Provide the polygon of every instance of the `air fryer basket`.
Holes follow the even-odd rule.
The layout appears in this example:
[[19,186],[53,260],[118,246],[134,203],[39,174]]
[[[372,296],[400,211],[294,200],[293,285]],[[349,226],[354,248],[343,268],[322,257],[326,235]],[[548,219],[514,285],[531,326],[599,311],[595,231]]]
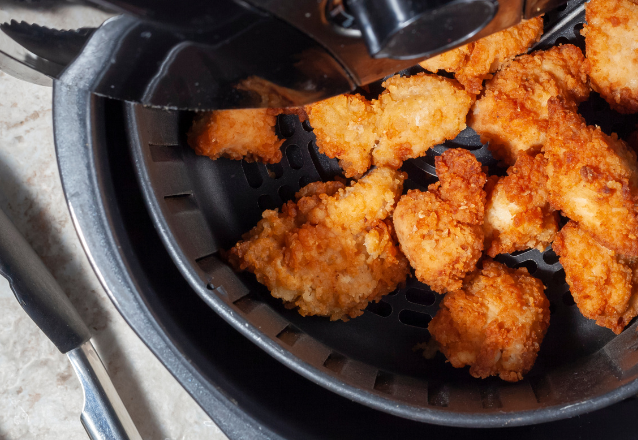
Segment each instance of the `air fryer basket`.
[[[337,163],[318,152],[311,128],[294,116],[279,116],[277,133],[286,140],[282,147],[284,158],[279,164],[267,165],[221,159],[216,161],[196,155],[186,144],[185,135],[192,120],[192,114],[151,109],[131,104],[127,108],[127,124],[138,174],[154,223],[178,268],[208,305],[255,343],[289,367],[329,389],[361,403],[414,420],[457,426],[509,426],[535,423],[571,416],[596,409],[638,392],[638,337],[634,323],[619,336],[583,317],[575,306],[558,259],[550,248],[543,253],[533,250],[496,258],[511,267],[525,267],[544,282],[551,305],[551,323],[534,368],[523,381],[513,384],[494,378],[483,380],[471,378],[466,369],[453,369],[439,352],[434,359],[426,360],[417,345],[429,340],[427,325],[436,312],[442,297],[411,277],[406,286],[370,305],[362,316],[347,322],[329,322],[326,318],[312,317],[303,318],[294,310],[288,310],[248,273],[235,274],[220,257],[220,249],[228,249],[259,221],[262,210],[276,208],[293,197],[300,187],[317,180],[329,180],[342,173]],[[435,180],[434,157],[449,148],[468,148],[494,174],[504,174],[474,131],[466,129],[454,140],[430,149],[425,157],[407,161],[402,169],[410,175],[404,187],[424,189]],[[582,1],[570,1],[567,8],[546,17],[547,34],[542,47],[569,41],[584,48],[579,32],[583,22]],[[636,118],[614,114],[596,93],[579,108],[590,124],[599,124],[604,131],[626,136],[635,128]]]

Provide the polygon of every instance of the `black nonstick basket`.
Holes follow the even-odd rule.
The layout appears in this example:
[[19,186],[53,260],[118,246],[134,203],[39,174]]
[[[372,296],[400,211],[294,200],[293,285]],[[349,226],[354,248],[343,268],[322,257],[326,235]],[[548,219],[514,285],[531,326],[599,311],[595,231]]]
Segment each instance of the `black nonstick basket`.
[[[456,426],[477,427],[525,425],[572,416],[599,408],[638,392],[638,337],[634,323],[618,336],[580,315],[565,282],[565,273],[551,248],[542,253],[532,250],[496,258],[511,267],[524,267],[544,282],[551,305],[551,323],[534,367],[522,382],[507,383],[495,378],[481,380],[472,378],[466,369],[453,369],[439,352],[433,359],[425,359],[420,347],[431,338],[426,328],[443,297],[410,277],[406,286],[370,305],[362,316],[347,322],[331,322],[326,318],[301,316],[276,299],[249,273],[236,274],[221,257],[220,251],[231,247],[260,220],[263,209],[274,209],[291,199],[299,188],[313,181],[332,179],[341,173],[338,163],[318,153],[311,127],[290,114],[278,117],[278,135],[286,140],[282,147],[284,157],[280,164],[267,165],[222,159],[215,161],[196,155],[186,142],[186,134],[193,119],[192,113],[156,110],[131,104],[127,106],[127,128],[139,181],[156,228],[176,266],[205,303],[258,346],[295,371],[330,390],[358,402],[386,412],[419,421]],[[468,128],[455,139],[429,150],[425,157],[407,161],[402,168],[409,176],[404,189],[424,189],[436,180],[433,158],[449,148],[467,148],[494,174],[504,174],[476,134]],[[569,42],[585,47],[579,33],[584,19],[581,1],[570,1],[565,9],[546,16],[546,35],[538,48]],[[633,130],[638,119],[613,113],[604,101],[595,94],[579,108],[590,124],[600,125],[604,131],[626,136]]]

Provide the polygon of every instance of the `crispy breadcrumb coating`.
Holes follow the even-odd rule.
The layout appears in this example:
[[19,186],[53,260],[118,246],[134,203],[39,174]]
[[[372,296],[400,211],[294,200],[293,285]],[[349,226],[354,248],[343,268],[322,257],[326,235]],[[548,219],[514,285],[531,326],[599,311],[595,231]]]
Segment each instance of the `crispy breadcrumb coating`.
[[466,116],[474,101],[474,96],[464,91],[457,81],[429,74],[420,73],[409,77],[394,76],[382,83],[386,89],[375,104],[378,116],[377,127],[379,142],[373,152],[374,165],[399,168],[404,160],[421,156],[431,147],[441,143],[447,139],[454,139],[466,126]]
[[297,307],[302,316],[313,315],[328,316],[333,320],[359,316],[370,301],[377,301],[404,282],[409,272],[409,264],[400,251],[395,239],[390,216],[402,191],[405,174],[386,168],[377,168],[347,189],[339,182],[313,183],[301,189],[296,195],[296,202],[290,201],[280,210],[266,210],[261,221],[232,248],[228,255],[229,261],[236,270],[247,270],[255,274],[259,282],[266,285],[274,297],[283,299],[288,305]]
[[534,157],[526,155],[520,156],[515,165],[509,168],[507,177],[501,177],[491,176],[486,187],[487,199],[484,223],[486,253],[492,257],[502,253],[510,253],[531,248],[535,248],[542,251],[553,241],[558,229],[558,213],[551,208],[548,197],[546,167],[546,161],[541,153]]
[[572,45],[563,45],[544,51],[539,51],[519,57],[508,66],[496,74],[493,79],[487,82],[485,94],[474,105],[468,124],[481,135],[481,142],[487,143],[495,158],[500,159],[512,166],[518,157],[522,153],[535,154],[539,152],[546,141],[548,119],[547,102],[550,97],[561,96],[574,106],[589,97],[589,88],[583,66],[584,58],[580,49]]
[[459,289],[465,274],[473,270],[482,253],[484,236],[482,227],[486,194],[483,189],[486,179],[480,164],[469,151],[461,149],[453,149],[436,158],[436,170],[440,181],[430,186],[428,191],[411,190],[399,200],[393,218],[394,224],[401,248],[415,270],[417,278],[439,294]]
[[269,163],[277,163],[281,161],[282,155],[280,148],[284,140],[279,139],[275,133],[276,117],[283,111],[279,109],[243,109],[239,110],[220,110],[198,114],[188,134],[188,143],[195,150],[197,154],[207,156],[214,160],[220,157],[225,157],[236,160],[257,161]]
[[548,138],[545,147],[545,156],[549,162],[547,167],[549,196],[552,207],[560,210],[572,220],[577,221],[582,229],[593,235],[596,240],[606,247],[626,256],[638,257],[638,214],[636,207],[638,192],[638,181],[636,153],[614,134],[610,136],[603,133],[599,127],[587,126],[583,118],[562,101],[553,97],[549,102],[549,121]]
[[338,158],[346,177],[353,177],[358,178],[370,168],[372,159],[371,152],[377,141],[376,126],[376,116],[372,103],[359,94],[352,95],[340,95],[305,107],[312,127],[316,136],[319,151],[331,158]]
[[[435,73],[441,70],[445,70],[447,72],[456,72],[463,68],[467,63],[471,55],[476,42],[472,42],[448,51],[418,63],[422,68],[430,72]],[[500,34],[502,31],[494,35]]]
[[435,73],[439,70],[445,70],[449,72],[456,72],[455,77],[465,88],[470,93],[477,94],[481,93],[483,80],[491,77],[491,73],[495,72],[516,56],[524,53],[535,43],[539,40],[543,32],[543,17],[539,16],[522,22],[517,25],[501,31],[427,60],[420,63],[421,67]]
[[603,246],[571,220],[557,235],[553,248],[560,258],[572,296],[582,314],[587,318],[596,320],[596,324],[610,329],[618,335],[638,313],[638,265],[636,259],[628,259]]
[[587,66],[592,88],[599,93],[610,104],[611,108],[621,113],[634,113],[638,112],[638,51],[638,5],[635,1],[627,0],[591,0],[585,5],[587,22],[582,31],[586,44]]
[[470,365],[470,374],[478,379],[498,374],[501,379],[512,382],[519,381],[533,366],[550,321],[549,302],[545,296],[542,282],[528,274],[527,268],[511,269],[490,259],[483,261],[482,269],[471,274],[464,280],[462,290],[451,292],[445,296],[438,312],[429,325],[430,334],[438,343],[442,352],[456,369]]

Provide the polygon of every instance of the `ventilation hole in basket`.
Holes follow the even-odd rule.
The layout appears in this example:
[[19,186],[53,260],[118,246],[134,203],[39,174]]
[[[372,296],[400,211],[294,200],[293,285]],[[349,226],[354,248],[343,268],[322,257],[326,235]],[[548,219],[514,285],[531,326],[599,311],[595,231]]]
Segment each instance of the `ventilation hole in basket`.
[[278,193],[279,196],[283,203],[285,203],[290,200],[294,200],[295,198],[295,192],[293,188],[287,185],[284,185],[279,188]]
[[542,403],[546,402],[550,399],[552,395],[552,391],[550,383],[546,376],[538,376],[534,377],[530,377],[529,380],[530,385],[538,403]]
[[259,164],[255,162],[247,162],[242,159],[241,163],[243,171],[249,184],[253,188],[258,188],[263,184],[263,179],[259,169]]
[[450,140],[446,140],[443,145],[448,148],[463,148],[469,150],[477,150],[482,149],[483,145],[480,141],[480,135],[470,127],[468,127],[460,132],[454,139]]
[[342,371],[348,360],[344,355],[332,352],[329,356],[324,363],[324,367],[336,373],[340,373]]
[[414,160],[405,161],[401,170],[408,173],[409,178],[404,183],[404,193],[409,189],[420,189],[426,191],[429,185],[438,181],[433,172],[432,175],[418,166]]
[[410,310],[402,310],[399,314],[399,321],[406,325],[427,329],[432,317],[428,314],[423,313]]
[[553,265],[559,262],[559,258],[556,253],[551,249],[549,249],[543,253],[543,259],[545,263],[549,265]]
[[406,297],[407,301],[417,304],[426,306],[430,306],[434,304],[436,300],[436,296],[433,292],[414,288],[410,288],[406,293]]
[[440,383],[429,383],[428,388],[428,401],[429,405],[440,407],[449,407],[449,392],[448,388],[444,385]]
[[570,293],[569,291],[564,294],[563,295],[562,299],[564,304],[567,306],[572,306],[576,304],[572,296],[571,291]]
[[402,289],[398,288],[393,291],[387,294],[389,296],[393,296],[397,295],[397,293]]
[[277,128],[278,130],[277,135],[281,138],[289,138],[293,136],[295,132],[296,120],[299,118],[295,115],[279,115],[277,119]]
[[259,197],[258,201],[258,205],[261,210],[269,210],[276,209],[277,205],[272,198],[268,195],[263,195]]
[[302,124],[303,129],[309,132],[313,131],[313,129],[308,120],[304,120]]
[[502,403],[498,392],[498,388],[492,385],[482,388],[480,392],[482,403],[483,408],[490,409],[502,408]]
[[612,128],[612,132],[617,134],[622,133],[627,130],[627,124],[624,122],[617,122],[613,124]]
[[565,4],[562,5],[557,7],[554,11],[559,12],[560,12],[564,11],[567,7],[568,6],[566,2]]
[[277,338],[289,346],[293,346],[301,336],[303,333],[291,325],[289,325],[277,335]]
[[422,159],[428,164],[434,167],[435,167],[435,158],[440,155],[434,152],[434,150],[430,149]]
[[379,371],[377,374],[374,386],[375,390],[388,394],[393,394],[393,380],[394,376],[388,372]]
[[552,282],[556,285],[563,286],[566,282],[566,275],[565,270],[562,268],[556,272],[552,275]]
[[216,286],[214,284],[210,283],[209,282],[206,286],[207,289],[211,291],[216,289]]
[[584,23],[577,23],[573,28],[574,32],[577,36],[580,35],[581,30],[584,28]]
[[149,148],[151,156],[151,160],[154,162],[177,162],[182,161],[181,150],[178,145],[165,146],[167,145],[155,145],[149,143]]
[[234,302],[234,305],[240,310],[246,314],[248,314],[254,310],[261,302],[256,300],[250,295],[241,298]]
[[266,167],[269,177],[273,179],[279,179],[284,174],[284,170],[282,165],[280,164],[282,163],[276,163],[274,164],[267,164]]
[[592,99],[591,101],[591,105],[592,109],[596,112],[602,112],[608,110],[608,105],[606,101],[600,97],[597,98],[599,99]]
[[299,179],[299,184],[300,188],[302,188],[315,181],[314,179],[309,176],[305,175]]
[[184,194],[168,195],[164,197],[165,204],[169,211],[173,214],[177,214],[183,212],[190,211],[194,211],[199,209],[195,198],[192,194],[188,193],[189,194]]
[[570,43],[569,39],[563,36],[561,36],[555,41],[555,45],[557,45],[570,44]]
[[384,318],[390,316],[392,312],[392,306],[384,301],[377,302],[371,302],[365,310]]
[[289,145],[286,149],[286,155],[291,168],[296,170],[302,168],[304,164],[303,154],[300,148],[296,145]]
[[337,160],[330,159],[326,156],[320,153],[312,141],[308,143],[308,149],[312,162],[322,181],[326,181],[333,180],[337,175],[341,175],[342,171]]
[[524,267],[528,270],[529,274],[533,274],[537,270],[537,266],[536,262],[532,260],[528,260],[517,264],[513,267],[517,269],[523,267]]

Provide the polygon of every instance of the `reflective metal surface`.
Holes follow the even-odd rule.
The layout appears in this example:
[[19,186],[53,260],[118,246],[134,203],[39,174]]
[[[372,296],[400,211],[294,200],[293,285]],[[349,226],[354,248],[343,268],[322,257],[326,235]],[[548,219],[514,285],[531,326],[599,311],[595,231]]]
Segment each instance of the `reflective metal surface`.
[[84,395],[84,406],[81,416],[81,420],[90,438],[96,440],[142,440],[122,401],[114,387],[103,364],[89,340],[79,347],[68,352],[67,355],[77,375],[82,387]]
[[[354,89],[357,85],[329,51],[304,33],[272,16],[243,2],[223,0],[224,7],[212,7],[218,14],[204,26],[185,28],[129,15],[113,17],[97,28],[77,19],[78,14],[64,2],[55,2],[46,9],[37,4],[5,2],[0,19],[0,64],[8,73],[39,84],[49,84],[52,78],[103,96],[164,108],[199,110],[227,108],[285,107],[303,105]],[[31,7],[44,11],[43,15],[29,11]],[[102,13],[102,19],[110,17],[107,13]]]
[[[106,20],[116,14],[94,6],[80,3],[73,3],[61,0],[43,0],[36,2],[25,2],[13,0],[0,0],[0,69],[13,76],[39,85],[52,86],[52,78],[57,78],[68,63],[79,53],[88,35],[86,32],[80,32],[69,45],[69,36],[75,36],[78,29],[96,29]],[[60,54],[67,54],[66,59],[60,59]]]
[[[414,65],[420,60],[519,23],[523,16],[525,0],[500,0],[495,17],[495,0],[454,0],[446,6],[455,6],[440,20],[421,13],[418,30],[410,20],[398,22],[383,39],[386,48],[375,55],[394,58],[371,58],[363,35],[354,28],[346,28],[327,11],[327,0],[218,0],[214,2],[195,0],[184,6],[175,2],[138,0],[99,1],[129,15],[114,17],[115,13],[62,1],[22,2],[5,0],[0,2],[0,68],[15,76],[40,84],[50,84],[50,78],[108,97],[168,109],[191,110],[300,106],[349,91]],[[537,10],[544,10],[565,0],[538,0]],[[375,29],[383,28],[385,14],[381,13]],[[471,8],[489,6],[481,15]],[[468,14],[477,20],[460,19]]]

